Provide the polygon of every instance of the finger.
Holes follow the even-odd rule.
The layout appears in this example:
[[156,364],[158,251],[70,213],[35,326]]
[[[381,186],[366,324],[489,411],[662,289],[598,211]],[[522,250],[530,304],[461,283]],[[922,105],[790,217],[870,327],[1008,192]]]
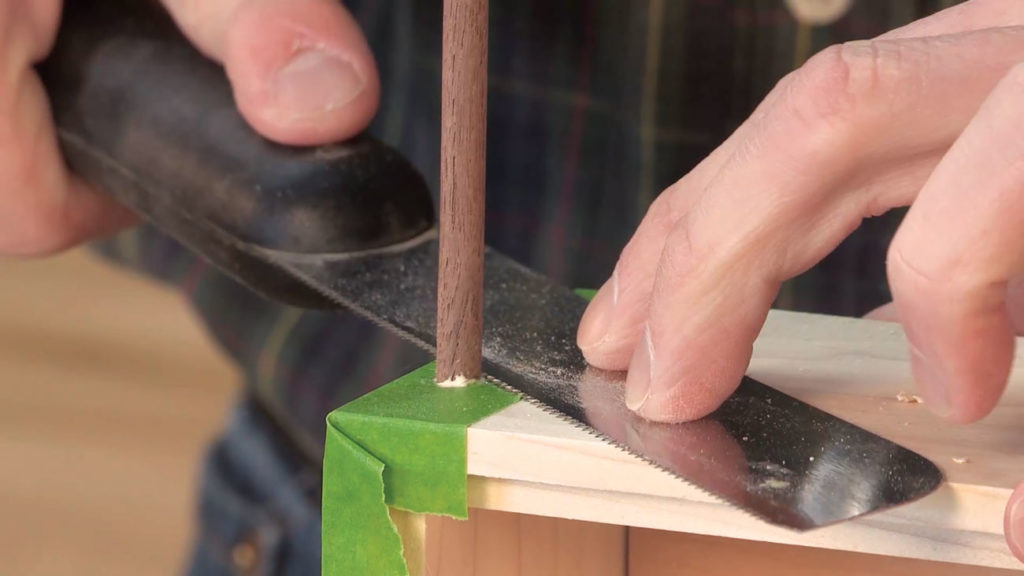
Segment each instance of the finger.
[[[580,325],[578,343],[588,361],[594,366],[610,369],[621,369],[627,366],[639,337],[650,300],[658,258],[672,229],[742,139],[750,133],[752,123],[756,123],[777,97],[775,90],[748,121],[703,163],[669,189],[652,205],[616,264],[611,276],[589,305]],[[891,40],[969,32],[992,27],[1006,27],[1024,25],[1024,3],[1017,0],[976,0],[948,8],[878,37]]]
[[979,30],[987,28],[1011,26],[1024,24],[1024,4],[1017,0],[970,0],[942,10],[880,35],[877,39],[891,39],[942,35]]
[[864,319],[887,322],[899,322],[898,310],[892,302],[889,302],[870,311],[864,315]]
[[1011,322],[1017,335],[1024,335],[1024,275],[1018,276],[1011,280],[1007,289],[1007,311],[1010,316]]
[[[592,302],[580,326],[578,342],[589,362],[604,369],[624,369],[630,361],[652,298],[656,267],[668,234],[699,198],[715,196],[714,201],[701,203],[703,212],[721,204],[720,236],[709,240],[713,244],[741,231],[740,220],[753,230],[762,228],[762,219],[791,217],[801,220],[815,210],[834,212],[816,223],[828,239],[850,232],[862,216],[875,215],[890,206],[906,202],[997,80],[1022,54],[1024,35],[1017,28],[933,38],[859,42],[828,49],[782,81],[722,149],[717,150],[699,175],[688,176],[661,195],[622,254],[612,278]],[[871,196],[853,208],[841,190],[854,167],[873,162],[872,179],[853,183]],[[825,206],[827,199],[844,198],[836,207]],[[802,220],[797,226],[803,229],[810,223]],[[817,198],[826,189],[833,194]],[[618,285],[618,298],[610,298]]]
[[[1009,284],[1006,297],[1007,303],[1007,310],[1016,335],[1024,335],[1024,276],[1016,276]],[[871,320],[891,322],[900,322],[898,308],[894,303],[890,302],[867,313],[864,317]]]
[[91,237],[113,231],[131,222],[130,214],[107,197],[93,193],[66,172],[59,152],[45,92],[41,82],[32,70],[32,65],[44,57],[54,40],[60,8],[60,1],[21,2],[6,0],[0,2],[0,175],[0,254],[19,256],[48,254],[65,248]]
[[251,125],[264,136],[286,144],[307,145],[346,139],[365,129],[372,120],[379,103],[379,81],[373,56],[358,24],[347,10],[335,0],[163,0],[182,30],[208,55],[222,62],[232,85],[239,110]]
[[725,142],[681,180],[660,195],[652,204],[636,232],[622,252],[610,279],[598,291],[584,313],[578,329],[577,344],[591,365],[601,368],[620,369],[626,365],[646,314],[652,285],[665,238],[680,217],[689,210],[689,202],[697,197],[691,191],[703,188],[728,157],[736,140],[742,137],[742,129]]
[[624,369],[628,364],[647,314],[654,280],[666,238],[682,217],[688,214],[693,204],[735,153],[748,154],[752,141],[756,142],[756,129],[780,98],[774,91],[755,109],[750,118],[689,173],[663,192],[652,204],[633,236],[621,253],[611,277],[598,291],[584,313],[578,330],[577,343],[589,363],[596,367],[615,370]]
[[[736,147],[750,133],[750,124],[758,121],[778,96],[773,92],[744,125],[689,174],[664,192],[650,208],[622,253],[611,276],[588,306],[579,326],[577,342],[588,361],[594,366],[610,369],[622,369],[627,365],[640,334],[650,300],[657,265],[668,234]],[[965,32],[996,26],[1024,25],[1024,4],[1016,0],[976,0],[952,7],[884,34],[880,38],[894,39]]]
[[1004,534],[1008,547],[1016,558],[1024,563],[1024,481],[1016,486],[1009,499],[1004,514]]
[[987,415],[1004,390],[1014,351],[1014,330],[1007,309],[1007,292],[1010,280],[1024,271],[1024,240],[1019,232],[1024,228],[1024,145],[1019,136],[1024,129],[1024,109],[1019,102],[1024,89],[1024,65],[1018,65],[1000,82],[923,187],[892,242],[887,267],[890,284],[911,349],[911,361],[916,381],[930,409],[963,424]]
[[[980,102],[1011,66],[1024,57],[1024,33],[1019,29],[999,29],[952,36],[850,44],[825,51],[781,84],[767,111],[671,231],[662,253],[641,337],[631,355],[626,400],[645,417],[660,420],[697,419],[714,409],[735,389],[749,361],[752,345],[782,282],[818,262],[867,217],[910,202],[947,147],[975,113]],[[619,307],[637,305],[619,300]]]

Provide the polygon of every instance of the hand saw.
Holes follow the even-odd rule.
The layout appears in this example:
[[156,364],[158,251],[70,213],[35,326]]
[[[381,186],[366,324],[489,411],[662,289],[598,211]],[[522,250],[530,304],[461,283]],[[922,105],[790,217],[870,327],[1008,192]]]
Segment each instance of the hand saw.
[[[62,151],[72,169],[241,282],[268,297],[302,307],[345,307],[431,351],[435,344],[437,245],[432,199],[423,180],[398,152],[367,136],[331,146],[295,148],[276,145],[256,135],[237,112],[224,71],[190,46],[161,8],[138,1],[68,2],[56,48],[39,69],[51,98]],[[921,498],[943,482],[939,468],[919,455],[747,377],[721,408],[700,422],[663,424],[643,420],[624,407],[624,375],[590,368],[575,345],[575,331],[587,303],[573,292],[488,247],[485,254],[483,365],[488,379],[521,393],[545,410],[773,524],[801,530],[827,525]],[[723,455],[738,453],[746,459],[741,466]]]

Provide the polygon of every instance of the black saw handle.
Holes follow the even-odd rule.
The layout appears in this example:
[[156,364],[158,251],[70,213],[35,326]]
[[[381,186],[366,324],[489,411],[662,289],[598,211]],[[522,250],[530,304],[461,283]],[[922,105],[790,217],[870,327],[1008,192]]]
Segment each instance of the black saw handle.
[[322,257],[362,251],[394,245],[428,231],[434,224],[434,205],[423,178],[399,153],[368,136],[329,146],[297,148],[275,144],[258,135],[237,111],[224,69],[198,52],[181,33],[165,11],[152,0],[70,0],[65,3],[62,25],[53,52],[38,68],[51,100],[61,148],[71,170],[258,292],[283,302],[306,307],[328,306],[326,300],[267,263],[266,255]]

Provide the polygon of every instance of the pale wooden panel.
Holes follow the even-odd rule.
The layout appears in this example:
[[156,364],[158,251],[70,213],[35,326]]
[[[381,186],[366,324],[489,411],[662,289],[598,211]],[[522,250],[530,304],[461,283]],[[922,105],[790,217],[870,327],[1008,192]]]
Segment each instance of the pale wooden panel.
[[631,529],[629,533],[629,576],[675,576],[692,574],[704,576],[730,576],[755,573],[759,576],[818,576],[826,574],[833,576],[995,576],[1017,574],[1007,570],[821,549],[731,539],[646,529]]
[[399,535],[402,545],[402,551],[406,566],[410,576],[426,576],[427,572],[426,556],[427,516],[422,514],[417,514],[394,508],[388,508],[389,515]]
[[[925,454],[944,470],[949,482],[933,494],[915,503],[853,521],[803,534],[769,526],[683,483],[523,402],[470,427],[468,440],[473,506],[770,542],[1014,569],[1024,568],[1007,550],[1002,533],[1003,508],[1014,483],[1024,476],[1024,450],[1019,449],[1024,430],[1024,373],[1020,361],[1024,347],[1018,346],[1017,362],[1004,400],[991,417],[971,427],[952,426],[929,413],[924,405],[898,401],[900,391],[914,391],[902,332],[895,324],[774,311],[757,343],[750,373],[763,381],[866,428]],[[968,457],[968,463],[958,464],[953,458]]]
[[182,300],[175,293],[106,265],[79,251],[55,258],[29,262],[0,261],[0,463],[0,573],[23,576],[179,574],[193,533],[196,476],[203,449],[221,424],[237,380],[228,363],[213,348]]
[[427,524],[427,543],[428,575],[433,576],[626,576],[626,528],[618,526],[493,511],[472,509],[468,522],[441,517],[429,517]]

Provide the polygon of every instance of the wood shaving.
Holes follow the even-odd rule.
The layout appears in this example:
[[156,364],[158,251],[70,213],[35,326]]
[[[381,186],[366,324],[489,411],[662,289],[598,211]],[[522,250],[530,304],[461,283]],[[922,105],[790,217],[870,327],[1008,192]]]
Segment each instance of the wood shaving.
[[952,461],[955,463],[960,464],[965,464],[970,462],[969,458],[963,457],[952,457]]
[[921,396],[915,394],[911,394],[904,391],[899,391],[895,398],[902,403],[909,403],[914,404],[923,403],[923,400]]
[[437,386],[444,388],[463,388],[467,386],[472,380],[467,378],[462,375],[457,375],[452,378],[443,382],[438,382]]

